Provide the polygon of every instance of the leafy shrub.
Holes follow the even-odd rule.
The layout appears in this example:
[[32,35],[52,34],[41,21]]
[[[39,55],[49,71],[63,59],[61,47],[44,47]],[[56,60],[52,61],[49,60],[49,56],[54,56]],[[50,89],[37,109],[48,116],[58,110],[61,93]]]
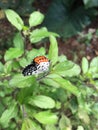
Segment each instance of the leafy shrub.
[[57,32],[61,36],[65,38],[67,38],[77,34],[82,31],[82,30],[85,26],[89,25],[92,19],[94,19],[94,16],[98,15],[98,11],[94,8],[97,7],[98,7],[98,1],[96,0],[78,0],[80,1],[74,0],[53,0],[53,1],[50,6],[45,16],[44,25],[45,26],[51,31]]
[[[45,17],[42,27],[43,25],[47,27],[49,31],[52,31],[57,33],[61,36],[65,38],[67,38],[71,36],[75,35],[82,31],[82,29],[86,26],[91,23],[91,21],[96,17],[94,16],[98,15],[97,6],[98,8],[98,1],[96,0],[65,0],[55,0],[51,1],[48,9],[46,10]],[[43,5],[39,3],[42,1],[32,0],[28,0],[30,1],[24,0],[6,0],[1,0],[0,3],[0,7],[1,9],[5,9],[9,8],[13,9],[18,12],[21,16],[29,16],[30,13],[36,9],[34,8],[36,8],[33,3],[35,2],[36,3],[35,5],[40,5],[39,7],[39,8],[37,7],[38,10],[40,10],[40,6],[41,6],[41,9],[44,8],[45,4]],[[47,4],[47,0],[45,1]],[[43,0],[42,3],[44,3]]]
[[0,0],[0,9],[6,9],[10,8],[13,9],[19,13],[21,13],[21,15],[25,16],[32,12],[33,10],[34,12],[34,7],[32,5],[34,1],[35,0],[28,0],[30,1],[24,0],[19,1],[21,0]]
[[[24,43],[20,32],[16,36],[14,40],[14,48],[9,48],[4,55],[5,63],[0,62],[0,101],[1,99],[0,106],[0,126],[2,130],[14,130],[12,129],[19,130],[55,130],[79,130],[83,129],[90,130],[97,130],[98,128],[97,119],[98,121],[98,105],[97,101],[98,95],[97,90],[98,92],[98,66],[98,57],[94,58],[89,64],[88,60],[84,57],[80,66],[67,59],[65,55],[58,56],[58,49],[57,42],[55,36],[59,36],[57,34],[49,32],[46,28],[42,29],[36,29],[31,32],[30,31],[31,26],[36,26],[42,22],[44,16],[39,12],[35,12],[30,15],[29,22],[29,27],[25,26],[20,16],[11,10],[7,10],[6,15],[8,19],[19,31],[27,31],[29,37],[31,42],[35,43],[46,37],[49,37],[50,45],[49,50],[47,55],[45,50],[42,46],[39,50],[33,49],[30,51],[24,49]],[[51,65],[49,74],[47,76],[40,78],[40,76],[28,76],[24,77],[21,73],[22,68],[33,60],[31,59],[39,55],[46,55],[51,61]],[[33,22],[34,19],[34,24]]]

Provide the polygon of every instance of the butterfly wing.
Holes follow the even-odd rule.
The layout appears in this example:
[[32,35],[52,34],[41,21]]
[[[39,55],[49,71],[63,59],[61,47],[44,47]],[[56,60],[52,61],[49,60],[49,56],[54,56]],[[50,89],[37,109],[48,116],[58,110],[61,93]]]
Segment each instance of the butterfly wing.
[[35,64],[31,63],[33,64],[31,64],[27,66],[23,69],[22,73],[24,76],[36,74],[36,72],[37,68]]

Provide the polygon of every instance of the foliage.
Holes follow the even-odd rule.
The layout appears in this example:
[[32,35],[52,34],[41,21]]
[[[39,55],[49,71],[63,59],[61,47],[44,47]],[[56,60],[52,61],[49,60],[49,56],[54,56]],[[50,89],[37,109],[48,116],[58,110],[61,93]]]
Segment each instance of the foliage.
[[44,24],[43,25],[45,26],[51,31],[57,32],[61,36],[65,38],[67,38],[78,33],[79,32],[81,32],[83,28],[89,24],[90,24],[91,20],[92,17],[94,20],[94,16],[97,14],[98,16],[98,11],[94,9],[96,8],[93,7],[98,7],[98,1],[96,0],[78,0],[80,1],[74,0],[53,0],[53,1],[47,12],[45,16]]
[[[98,95],[98,57],[96,57],[89,63],[87,59],[84,57],[80,66],[67,59],[65,55],[58,56],[58,49],[57,42],[55,36],[59,35],[50,32],[45,28],[46,32],[44,34],[42,29],[38,34],[34,35],[31,41],[35,44],[40,40],[46,37],[49,37],[50,43],[49,53],[47,55],[45,49],[41,47],[39,50],[33,49],[30,51],[24,49],[24,42],[21,35],[20,28],[22,32],[26,31],[24,39],[27,36],[31,37],[34,30],[30,33],[31,25],[35,25],[32,23],[28,27],[20,23],[21,19],[19,15],[11,10],[7,10],[5,12],[8,19],[11,23],[13,25],[19,30],[19,32],[14,39],[14,48],[9,48],[4,55],[5,63],[0,62],[0,102],[0,129],[5,130],[37,130],[72,130],[74,129],[79,130],[83,129],[90,130],[98,130],[98,123],[97,125],[98,118],[98,101],[97,103]],[[40,75],[36,76],[28,76],[24,77],[21,73],[22,67],[23,67],[32,61],[33,58],[39,55],[45,55],[49,58],[51,62],[51,66],[48,75],[44,76]],[[42,22],[41,17],[43,20],[43,15],[38,12],[32,12],[33,16],[37,13],[40,20],[38,23],[37,14],[34,18],[34,23],[37,19],[36,23],[40,24]],[[13,24],[13,20],[10,19],[16,19],[17,24]],[[29,23],[33,22],[33,18],[30,17],[31,21]],[[14,14],[11,18],[11,13]],[[20,20],[17,20],[17,16]],[[46,34],[47,31],[47,36]],[[9,12],[10,11],[10,15]]]
[[[52,31],[57,33],[61,36],[65,38],[67,38],[71,36],[75,35],[79,32],[81,32],[84,27],[91,23],[91,19],[92,21],[98,13],[97,9],[98,5],[98,0],[65,0],[54,0],[50,2],[49,7],[46,11],[45,13],[45,17],[44,21],[42,25],[43,27],[43,25],[48,28],[49,31]],[[1,9],[5,9],[9,8],[13,9],[22,16],[29,16],[29,14],[37,8],[37,10],[43,10],[44,6],[46,6],[47,8],[47,0],[40,0],[42,1],[32,0],[28,0],[30,1],[24,0],[6,0],[1,0],[0,3],[0,7]],[[41,1],[42,3],[45,3],[41,5]],[[2,14],[1,12],[0,14]]]
[[89,28],[88,32],[83,32],[79,33],[78,41],[81,43],[85,43],[86,45],[90,45],[90,44],[93,39],[93,37],[96,37],[97,39],[98,35],[97,32],[98,30],[96,29]]
[[0,0],[0,8],[2,9],[6,9],[10,8],[15,10],[19,13],[22,13],[20,14],[24,16],[25,14],[25,16],[32,12],[33,10],[34,12],[34,7],[32,5],[34,1],[35,0],[28,0],[30,1],[24,0],[19,1],[21,0]]

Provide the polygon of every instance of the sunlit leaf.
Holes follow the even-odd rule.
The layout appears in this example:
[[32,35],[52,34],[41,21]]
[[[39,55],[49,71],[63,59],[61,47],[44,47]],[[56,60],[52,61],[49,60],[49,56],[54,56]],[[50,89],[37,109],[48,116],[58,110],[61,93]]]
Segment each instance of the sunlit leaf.
[[50,38],[50,43],[49,54],[49,58],[51,61],[52,65],[54,65],[58,60],[58,47],[57,42],[55,37],[51,35]]
[[59,122],[59,128],[62,130],[72,130],[72,128],[70,120],[67,116],[63,115],[62,116]]
[[43,27],[42,28],[33,30],[30,34],[30,39],[31,43],[36,43],[40,41],[45,38],[49,37],[50,35],[57,36],[58,38],[58,34],[51,32],[48,31],[47,28]]
[[67,80],[56,74],[51,74],[46,77],[48,77],[52,79],[58,83],[59,84],[61,85],[59,86],[66,90],[72,93],[77,96],[80,94],[80,93],[77,87],[72,84],[71,83],[69,80]]
[[83,74],[87,73],[89,65],[88,61],[84,56],[82,59],[82,68]]
[[34,115],[35,119],[39,121],[40,123],[45,124],[53,124],[57,123],[58,118],[56,114],[49,111],[44,111],[40,112]]
[[68,77],[79,76],[79,75],[81,71],[80,66],[76,64],[74,64],[72,65],[74,66],[69,69],[68,70],[59,72],[59,73],[61,76]]
[[40,108],[44,108],[45,109],[50,108],[50,109],[55,107],[55,103],[53,99],[47,96],[41,95],[37,95],[39,96],[34,96],[29,99],[29,103],[32,105],[34,105]]
[[13,43],[14,41],[14,45],[15,47],[23,50],[24,48],[24,42],[21,34],[19,33],[17,33],[14,38]]
[[16,27],[19,31],[22,30],[22,29],[24,25],[23,21],[18,14],[14,11],[10,9],[9,9],[5,10],[5,12],[6,16],[10,23]]
[[54,66],[53,71],[54,72],[59,74],[60,72],[64,72],[64,70],[66,74],[66,70],[67,70],[71,69],[74,65],[74,63],[67,60],[66,61],[59,63],[58,64]]
[[15,75],[10,81],[9,84],[10,86],[19,88],[30,87],[32,84],[33,86],[33,84],[35,81],[35,77],[33,76],[27,76],[25,77],[20,74],[19,75]]
[[90,64],[89,72],[93,74],[96,73],[98,73],[98,66],[97,68],[98,64],[98,57],[94,57],[96,58],[93,58]]
[[78,115],[81,120],[86,124],[89,124],[90,123],[90,119],[88,113],[82,108],[81,107],[78,111]]
[[21,130],[42,130],[40,126],[32,120],[28,118],[25,118],[22,124],[22,126]]
[[18,48],[8,48],[10,49],[6,51],[4,58],[6,61],[9,60],[20,57],[23,53],[23,50],[21,50]]
[[39,25],[40,24],[41,24],[44,18],[44,15],[38,11],[36,11],[30,14],[29,23],[30,27]]
[[0,124],[5,127],[7,126],[10,120],[11,119],[16,116],[17,112],[17,108],[15,103],[14,105],[12,105],[7,109],[3,112],[0,118]]
[[77,129],[78,130],[84,130],[84,127],[79,125]]

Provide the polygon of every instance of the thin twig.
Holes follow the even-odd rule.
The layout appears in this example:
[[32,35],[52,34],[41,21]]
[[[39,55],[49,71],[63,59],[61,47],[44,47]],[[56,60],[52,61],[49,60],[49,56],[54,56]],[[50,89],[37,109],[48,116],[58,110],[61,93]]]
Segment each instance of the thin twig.
[[27,114],[25,110],[25,106],[23,104],[22,107],[23,118],[27,118]]

